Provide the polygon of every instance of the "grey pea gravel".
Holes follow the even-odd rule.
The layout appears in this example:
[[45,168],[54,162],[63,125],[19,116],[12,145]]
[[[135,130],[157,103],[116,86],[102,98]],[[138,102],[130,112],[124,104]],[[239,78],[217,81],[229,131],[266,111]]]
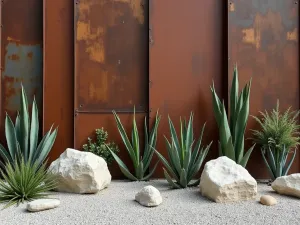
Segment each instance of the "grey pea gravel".
[[[18,207],[13,207],[0,211],[0,225],[30,225],[66,225],[70,224],[75,225],[83,224],[94,225],[128,225],[132,224],[139,225],[167,225],[176,224],[180,225],[191,224],[238,224],[245,225],[249,224],[262,225],[270,224],[275,225],[290,224],[299,224],[300,218],[300,199],[279,195],[272,191],[271,187],[264,184],[259,184],[257,199],[252,201],[224,204],[212,202],[201,196],[198,187],[178,190],[170,189],[165,180],[154,180],[147,182],[113,181],[107,189],[101,191],[97,194],[91,195],[82,195],[52,192],[51,195],[56,198],[60,199],[61,204],[58,208],[35,213],[30,213],[26,212],[26,204],[23,204]],[[146,185],[152,185],[160,191],[163,198],[163,202],[160,206],[153,208],[144,207],[134,201],[134,197],[137,192]],[[265,207],[259,203],[260,196],[265,194],[273,196],[278,200],[278,204],[272,207]]]

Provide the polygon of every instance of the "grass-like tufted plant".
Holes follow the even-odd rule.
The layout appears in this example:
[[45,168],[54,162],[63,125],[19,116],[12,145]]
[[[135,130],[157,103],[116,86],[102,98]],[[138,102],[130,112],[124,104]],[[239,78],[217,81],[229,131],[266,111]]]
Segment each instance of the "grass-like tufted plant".
[[[260,130],[253,130],[254,135],[253,140],[261,149],[261,151],[264,161],[273,180],[278,177],[287,175],[296,155],[297,146],[299,145],[299,128],[298,121],[299,111],[291,111],[291,107],[287,109],[284,113],[280,113],[279,106],[279,100],[277,103],[276,109],[273,109],[271,113],[265,112],[266,113],[260,112],[261,118],[254,116],[254,118],[260,126]],[[290,161],[287,164],[287,159],[291,152],[292,154]]]
[[57,183],[53,175],[49,173],[46,169],[46,163],[39,165],[38,162],[32,163],[29,159],[26,163],[21,155],[19,162],[15,160],[13,165],[9,162],[5,165],[4,170],[1,170],[1,174],[3,178],[3,180],[0,179],[0,203],[6,203],[5,208],[14,205],[18,205],[27,201],[44,198],[48,196],[47,192],[55,188]]

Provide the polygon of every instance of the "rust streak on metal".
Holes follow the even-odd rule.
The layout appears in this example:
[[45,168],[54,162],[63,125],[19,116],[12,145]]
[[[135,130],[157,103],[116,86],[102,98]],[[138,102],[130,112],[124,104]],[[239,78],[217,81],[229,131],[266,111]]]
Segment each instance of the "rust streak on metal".
[[113,0],[116,2],[121,2],[129,4],[132,10],[133,14],[133,16],[137,19],[140,24],[143,24],[145,19],[144,20],[143,4],[142,0]]
[[92,99],[96,100],[100,100],[104,102],[107,102],[108,98],[108,74],[107,72],[103,72],[101,78],[100,76],[99,82],[96,83],[90,82],[89,89],[89,97]]
[[[86,47],[86,51],[89,55],[90,59],[96,62],[103,63],[105,62],[105,51],[104,40],[106,31],[104,27],[100,25],[94,26],[91,25],[91,13],[93,13],[93,7],[98,5],[104,7],[108,3],[105,1],[99,1],[99,2],[91,0],[81,0],[78,5],[79,17],[76,25],[77,27],[77,41],[85,41]],[[144,14],[141,2],[141,0],[114,0],[115,4],[122,3],[129,5],[132,11],[133,15],[138,21],[140,24],[144,24]],[[117,24],[120,17],[124,16],[124,12],[117,7],[113,7],[110,11],[109,16],[106,21],[109,23],[104,26],[113,26]]]
[[9,56],[8,55],[8,59],[16,61],[20,59],[20,58],[17,54],[13,54]]
[[280,35],[283,29],[282,24],[282,20],[281,16],[279,12],[273,12],[270,9],[266,15],[262,15],[261,13],[256,13],[252,28],[246,28],[242,29],[243,36],[243,40],[245,43],[252,44],[257,48],[255,49],[260,49],[261,45],[262,37],[261,38],[262,32],[263,32],[271,27],[272,29],[272,34],[276,39],[280,38]]
[[33,52],[28,52],[27,55],[28,58],[32,59],[33,57]]
[[242,31],[244,35],[243,40],[245,43],[249,43],[254,45],[258,49],[260,46],[260,33],[258,32],[255,33],[255,32],[254,28],[250,28],[248,29],[243,29]]
[[86,51],[89,55],[91,60],[101,63],[104,63],[105,59],[104,52],[104,46],[103,42],[104,30],[102,27],[98,27],[95,29],[91,29],[89,21],[88,23],[82,21],[78,21],[77,24],[77,40],[80,41],[85,41],[86,47]]
[[235,10],[235,4],[232,2],[230,2],[229,5],[229,10],[230,12],[234,12]]
[[10,41],[15,42],[20,42],[20,40],[15,39],[11,37],[7,37],[7,41],[12,42]]
[[292,31],[288,31],[287,34],[287,40],[292,41],[298,41],[298,29],[296,28]]

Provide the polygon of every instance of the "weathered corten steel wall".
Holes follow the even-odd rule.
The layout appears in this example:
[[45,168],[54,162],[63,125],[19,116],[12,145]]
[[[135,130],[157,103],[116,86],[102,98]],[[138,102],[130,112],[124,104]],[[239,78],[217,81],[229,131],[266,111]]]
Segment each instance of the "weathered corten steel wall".
[[4,0],[0,2],[1,6],[1,62],[1,101],[0,130],[1,142],[5,144],[4,131],[4,120],[6,112],[15,117],[16,113],[19,109],[21,84],[22,83],[27,93],[30,107],[35,94],[41,119],[42,117],[42,79],[43,53],[42,44],[43,40],[42,25],[43,21],[42,14],[42,1],[38,0]]
[[[108,130],[110,138],[114,139],[121,148],[120,156],[124,157],[124,161],[129,162],[129,158],[116,127],[113,117],[112,110],[116,110],[118,114],[122,113],[121,119],[128,131],[131,133],[132,117],[133,110],[135,106],[138,113],[136,117],[141,128],[143,124],[143,118],[147,115],[148,107],[148,8],[142,0],[115,0],[111,1],[103,0],[75,0],[74,17],[75,31],[74,38],[75,60],[74,65],[75,71],[74,106],[75,119],[74,120],[74,143],[76,148],[81,148],[96,128],[104,127]],[[113,175],[120,176],[119,170],[115,165],[112,167]]]
[[[283,110],[290,106],[299,110],[299,0],[233,0],[229,1],[211,0],[205,1],[191,0],[8,0],[1,0],[0,5],[0,43],[1,47],[0,62],[1,83],[0,88],[0,140],[4,144],[4,119],[6,110],[13,118],[19,107],[20,83],[24,84],[31,103],[34,94],[37,99],[44,132],[53,124],[60,126],[58,136],[49,159],[54,160],[68,147],[81,148],[89,136],[93,135],[95,129],[103,127],[108,131],[110,140],[114,140],[121,148],[120,156],[127,164],[131,163],[118,132],[111,112],[116,109],[129,135],[131,131],[134,105],[141,139],[143,139],[143,123],[145,116],[152,123],[157,109],[162,116],[159,132],[158,150],[166,156],[166,150],[163,135],[169,136],[167,115],[169,115],[178,129],[179,117],[188,117],[192,110],[195,115],[195,134],[199,135],[202,125],[207,121],[204,139],[206,145],[213,139],[214,144],[207,160],[217,157],[218,130],[213,116],[210,86],[213,80],[218,92],[228,105],[228,92],[230,88],[234,63],[238,63],[240,83],[242,87],[252,76],[252,86],[250,108],[252,115],[258,115],[258,110],[273,109],[278,98]],[[261,159],[260,152],[257,148],[249,161],[248,168],[256,178],[268,178],[267,170]],[[114,178],[123,177],[115,163],[110,168]],[[253,119],[249,118],[247,138],[251,137],[250,129],[257,127]],[[291,172],[299,171],[299,157],[297,157]],[[161,165],[155,173],[155,177],[163,177]]]
[[73,37],[74,29],[73,20],[74,15],[73,11],[74,5],[74,0],[43,0],[43,16],[44,22],[43,27],[44,43],[44,53],[43,58],[44,62],[43,75],[44,81],[43,92],[44,118],[43,122],[44,132],[48,131],[52,124],[59,127],[57,138],[52,150],[50,153],[50,161],[55,159],[68,147],[73,147],[73,135],[74,131],[73,126],[73,111],[74,69],[74,58]]
[[[252,83],[250,105],[250,114],[255,115],[259,115],[258,111],[271,110],[276,107],[277,98],[279,100],[281,109],[286,109],[290,106],[295,110],[299,109],[299,45],[298,41],[299,27],[299,5],[298,1],[292,0],[270,0],[266,1],[248,0],[232,0],[228,2],[228,42],[229,74],[228,79],[231,83],[233,66],[236,61],[239,69],[240,85],[243,86],[252,78]],[[257,178],[267,177],[268,175],[259,149],[255,149],[249,163],[249,171]],[[250,129],[256,128],[256,124],[253,118],[249,118],[247,137],[251,137],[251,133]],[[299,155],[296,159],[290,172],[299,172]],[[251,140],[247,142],[251,145]]]
[[[167,157],[167,152],[164,141],[163,135],[169,137],[168,114],[179,131],[179,121],[180,117],[189,117],[190,112],[194,111],[194,125],[195,135],[199,136],[203,124],[207,121],[204,137],[204,144],[207,145],[213,139],[215,143],[207,159],[216,157],[217,148],[216,148],[218,133],[212,110],[213,109],[210,88],[214,79],[215,86],[218,91],[222,92],[222,76],[226,76],[226,72],[223,69],[223,50],[222,43],[224,38],[222,22],[225,7],[222,1],[216,0],[205,1],[189,0],[187,4],[180,0],[150,0],[150,51],[149,78],[151,82],[149,90],[149,105],[151,110],[150,117],[154,119],[157,108],[162,115],[161,123],[159,129],[159,137],[157,149]],[[163,172],[160,165],[156,172],[156,176],[163,177]]]

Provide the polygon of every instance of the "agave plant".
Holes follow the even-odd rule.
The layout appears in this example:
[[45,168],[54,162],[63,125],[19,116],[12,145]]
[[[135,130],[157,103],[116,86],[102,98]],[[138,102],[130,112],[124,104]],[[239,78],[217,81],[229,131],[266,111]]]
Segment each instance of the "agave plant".
[[261,150],[264,161],[268,169],[269,173],[271,176],[272,180],[274,180],[278,177],[282,176],[286,176],[295,158],[296,154],[296,149],[295,149],[291,158],[289,162],[287,164],[287,159],[290,152],[287,148],[283,145],[281,150],[279,151],[270,147],[269,147],[264,151],[262,148]]
[[145,116],[144,126],[145,138],[145,144],[143,153],[143,157],[141,154],[141,149],[138,130],[136,125],[135,112],[134,113],[132,135],[132,143],[129,139],[119,117],[114,110],[113,112],[114,118],[115,118],[120,135],[132,161],[134,169],[134,174],[130,172],[128,168],[120,158],[110,149],[108,145],[106,145],[109,150],[118,164],[121,171],[128,179],[135,181],[143,181],[147,180],[151,177],[157,167],[158,161],[155,165],[147,174],[147,172],[154,153],[153,147],[157,146],[156,145],[157,139],[157,130],[161,117],[156,114],[155,122],[149,136],[148,134],[147,121]]
[[26,201],[30,201],[35,199],[39,199],[47,197],[47,192],[55,188],[57,183],[52,174],[51,174],[45,169],[46,163],[43,163],[40,167],[37,162],[32,164],[31,161],[26,162],[21,155],[20,162],[16,161],[12,165],[9,161],[4,168],[5,172],[1,169],[1,173],[3,180],[0,179],[0,203],[6,203],[5,208],[17,204],[17,205]]
[[193,113],[191,113],[189,121],[187,126],[186,119],[183,123],[180,118],[180,127],[181,137],[179,141],[176,131],[170,117],[168,118],[171,137],[170,141],[165,137],[168,153],[169,163],[166,159],[162,154],[155,150],[157,155],[163,164],[165,168],[163,168],[165,177],[170,185],[174,188],[184,188],[192,186],[198,185],[200,181],[199,177],[195,182],[190,183],[199,171],[202,164],[211,146],[212,142],[204,148],[201,145],[203,135],[205,127],[205,123],[202,129],[201,134],[195,146],[194,147],[193,124]]
[[27,96],[22,85],[21,94],[21,109],[16,118],[15,124],[14,125],[10,117],[6,113],[5,124],[5,134],[8,148],[8,152],[0,143],[0,155],[3,160],[3,162],[0,161],[0,165],[3,169],[6,163],[10,163],[11,165],[15,165],[14,162],[16,161],[20,162],[22,156],[25,162],[37,163],[38,167],[42,164],[48,155],[55,141],[57,134],[57,127],[53,132],[51,128],[45,135],[42,139],[38,145],[39,122],[38,117],[38,111],[37,104],[34,98],[32,108],[31,122],[29,117]]
[[243,89],[239,96],[238,93],[239,89],[238,76],[238,71],[237,66],[235,66],[233,76],[233,78],[230,96],[230,121],[228,122],[227,116],[225,108],[224,102],[222,103],[217,95],[213,84],[211,88],[212,95],[213,99],[213,108],[215,117],[219,130],[219,156],[226,156],[242,166],[245,167],[254,148],[255,144],[245,153],[244,150],[244,135],[246,127],[249,114],[249,104],[250,94],[251,80]]

